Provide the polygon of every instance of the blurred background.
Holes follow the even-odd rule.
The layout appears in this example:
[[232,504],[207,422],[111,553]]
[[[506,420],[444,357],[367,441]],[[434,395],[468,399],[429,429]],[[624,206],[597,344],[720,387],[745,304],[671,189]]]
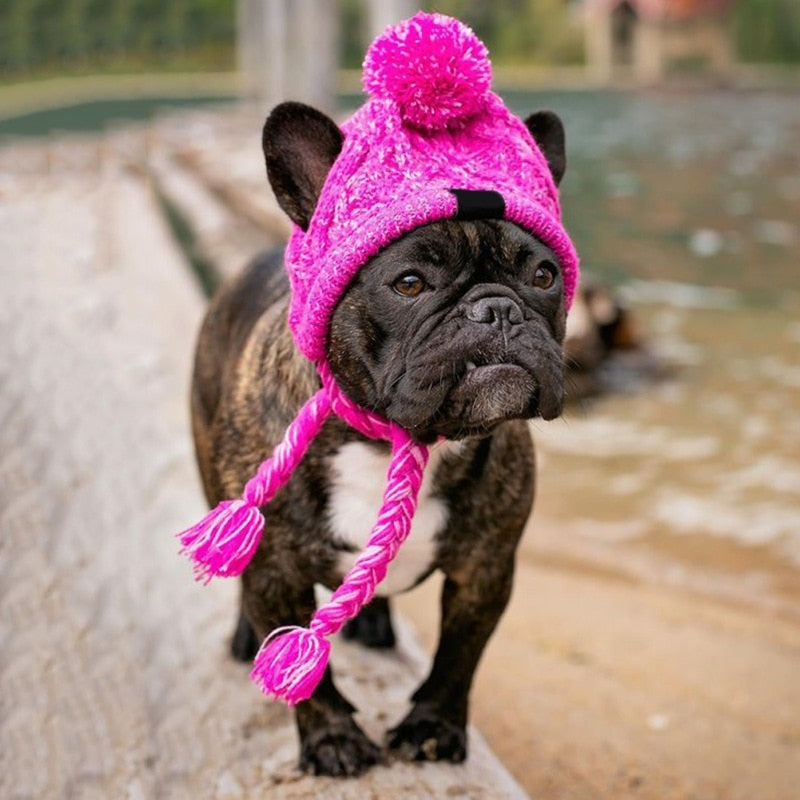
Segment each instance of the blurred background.
[[[260,150],[260,125],[272,104],[300,98],[342,118],[360,102],[360,64],[366,45],[386,25],[423,8],[456,15],[474,28],[492,53],[496,90],[519,115],[547,106],[562,116],[567,132],[568,170],[562,186],[563,216],[582,256],[584,290],[571,316],[568,343],[570,402],[563,420],[534,424],[540,476],[536,509],[524,541],[514,600],[478,675],[472,718],[519,781],[535,798],[746,798],[798,800],[800,779],[800,1],[792,0],[448,0],[418,4],[397,0],[0,0],[0,226],[12,226],[9,210],[22,201],[43,204],[53,180],[89,186],[115,168],[146,183],[154,212],[167,226],[190,273],[206,294],[259,250],[283,242],[288,228],[267,187]],[[427,645],[435,640],[429,587],[401,601]],[[3,281],[16,281],[24,230],[13,228],[0,265]]]

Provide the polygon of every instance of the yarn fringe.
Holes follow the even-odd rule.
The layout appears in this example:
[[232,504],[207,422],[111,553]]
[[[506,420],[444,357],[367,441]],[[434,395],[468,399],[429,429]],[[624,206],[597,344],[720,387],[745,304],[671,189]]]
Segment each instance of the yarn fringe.
[[239,498],[222,502],[196,524],[177,534],[182,546],[180,552],[192,559],[196,580],[207,583],[214,577],[228,577],[240,575],[248,564],[259,544],[264,528],[264,519],[258,508]]
[[246,484],[242,498],[223,501],[196,524],[178,534],[182,547],[180,552],[193,560],[196,579],[207,583],[214,577],[231,577],[240,575],[247,566],[258,547],[264,530],[264,519],[259,507],[269,502],[290,477],[331,412],[331,405],[328,391],[323,388],[307,401],[287,430],[283,440],[278,444],[269,458],[261,464],[255,476]]
[[290,707],[310,698],[323,676],[329,660],[331,645],[329,641],[313,629],[288,626],[277,629],[265,640],[256,656],[250,676],[264,694],[284,702]]

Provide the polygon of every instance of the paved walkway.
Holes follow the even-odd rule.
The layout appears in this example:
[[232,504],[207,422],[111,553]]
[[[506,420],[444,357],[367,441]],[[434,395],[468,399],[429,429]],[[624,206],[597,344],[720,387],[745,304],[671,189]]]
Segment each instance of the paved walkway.
[[[359,782],[305,778],[294,770],[297,744],[289,713],[282,706],[267,703],[247,678],[247,667],[233,663],[225,653],[237,599],[234,582],[197,586],[171,535],[204,512],[188,430],[187,396],[191,353],[204,302],[172,239],[141,166],[148,136],[118,131],[100,139],[0,148],[0,366],[0,755],[1,798],[285,798],[525,798],[475,732],[471,759],[465,767],[397,764],[375,770]],[[405,630],[398,656],[367,656],[359,649],[342,645],[335,656],[346,692],[369,710],[362,723],[376,736],[404,713],[403,699],[426,666],[417,644]]]

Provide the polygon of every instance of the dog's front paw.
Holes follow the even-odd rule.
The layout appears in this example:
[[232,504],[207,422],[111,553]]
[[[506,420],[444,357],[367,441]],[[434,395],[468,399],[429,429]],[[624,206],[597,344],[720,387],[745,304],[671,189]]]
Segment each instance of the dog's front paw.
[[301,769],[312,774],[339,777],[350,777],[357,776],[380,760],[380,750],[366,735],[351,718],[347,717],[331,722],[308,733],[301,742],[300,765]]
[[405,761],[436,761],[443,760],[459,763],[465,761],[467,754],[467,737],[465,728],[441,717],[432,711],[416,707],[409,714],[398,726],[388,732],[388,748]]

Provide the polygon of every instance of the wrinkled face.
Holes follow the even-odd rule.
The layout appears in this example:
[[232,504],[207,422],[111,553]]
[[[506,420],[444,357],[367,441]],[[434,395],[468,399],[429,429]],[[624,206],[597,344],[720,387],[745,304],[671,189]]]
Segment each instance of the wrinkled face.
[[394,420],[422,442],[486,434],[499,423],[512,418],[554,418],[561,413],[563,398],[563,343],[566,318],[560,267],[554,254],[533,236],[506,221],[443,221],[421,227],[386,248],[362,268],[338,304],[331,323],[328,358],[337,381],[353,400]]

